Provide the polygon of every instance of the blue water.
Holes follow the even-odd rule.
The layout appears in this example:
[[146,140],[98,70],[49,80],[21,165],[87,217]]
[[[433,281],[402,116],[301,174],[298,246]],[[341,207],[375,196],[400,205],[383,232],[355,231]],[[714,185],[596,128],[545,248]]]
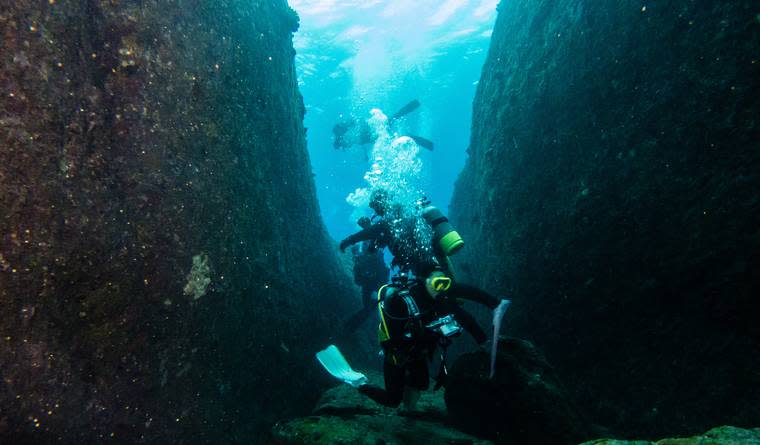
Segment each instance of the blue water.
[[345,200],[352,191],[367,185],[363,178],[370,166],[368,159],[371,146],[355,146],[346,151],[334,150],[332,128],[341,117],[352,116],[368,120],[371,108],[380,108],[388,117],[414,98],[421,102],[421,107],[407,116],[399,127],[401,135],[411,132],[435,142],[435,151],[419,150],[422,168],[419,186],[438,207],[445,209],[448,205],[456,177],[464,164],[469,138],[472,102],[482,66],[485,59],[496,13],[497,0],[424,0],[411,2],[407,0],[290,0],[290,6],[300,14],[301,26],[294,38],[299,85],[307,110],[305,122],[309,150],[322,214],[329,233],[338,240],[358,229],[352,217],[356,210]]

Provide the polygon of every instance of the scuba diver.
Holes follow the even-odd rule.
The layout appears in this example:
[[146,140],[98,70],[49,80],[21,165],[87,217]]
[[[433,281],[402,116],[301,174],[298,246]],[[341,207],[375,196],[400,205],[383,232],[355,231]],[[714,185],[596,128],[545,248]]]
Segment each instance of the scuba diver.
[[[344,150],[356,145],[363,145],[375,142],[376,137],[367,121],[354,118],[349,118],[335,124],[333,128],[334,140],[333,144],[335,149]],[[391,126],[395,121],[419,108],[420,104],[416,99],[408,103],[388,119],[388,125]],[[432,151],[434,147],[433,142],[420,136],[412,135],[407,135],[411,138],[420,146]]]
[[[340,241],[341,250],[360,241],[370,242],[376,248],[388,247],[394,257],[393,264],[400,272],[394,276],[391,283],[380,288],[377,294],[377,303],[380,315],[378,334],[384,354],[384,388],[368,384],[365,375],[352,369],[336,346],[331,345],[316,354],[317,359],[327,371],[335,377],[357,388],[363,394],[384,406],[397,407],[403,400],[405,409],[412,410],[422,391],[428,388],[430,376],[428,366],[436,350],[440,347],[441,359],[435,389],[439,388],[446,379],[446,351],[452,340],[464,330],[471,334],[478,344],[485,343],[486,335],[471,315],[458,304],[459,299],[468,300],[484,305],[493,310],[493,341],[491,347],[490,377],[494,377],[498,339],[504,314],[510,304],[509,300],[497,298],[481,289],[453,281],[451,271],[443,265],[449,265],[448,256],[459,250],[465,244],[441,213],[426,201],[420,201],[422,217],[433,230],[432,246],[419,246],[413,234],[399,229],[398,220],[402,220],[402,229],[409,224],[407,220],[420,218],[398,218],[401,213],[392,203],[388,192],[381,189],[371,195],[370,206],[381,220]],[[436,258],[441,255],[447,260],[443,263]],[[415,278],[410,278],[405,272],[411,272]]]
[[341,252],[347,247],[362,241],[370,241],[378,250],[387,247],[393,256],[392,266],[403,272],[410,272],[419,277],[424,277],[424,270],[430,270],[432,266],[439,266],[453,277],[453,269],[448,257],[456,253],[464,246],[464,242],[440,210],[433,206],[424,198],[416,202],[423,220],[432,231],[432,242],[421,240],[419,234],[421,220],[414,215],[405,214],[402,206],[393,204],[391,196],[385,189],[377,189],[371,195],[369,205],[379,220],[358,232],[351,235],[340,242]]
[[[384,260],[382,250],[377,248],[371,241],[365,241],[360,246],[353,246],[352,250],[354,262],[353,272],[354,274],[354,282],[360,287],[362,299],[363,307],[346,321],[345,328],[349,333],[355,331],[366,319],[375,307],[374,295],[377,290],[388,281],[389,269]],[[370,227],[371,223],[370,219],[366,217],[359,218],[358,225],[364,229]]]
[[367,384],[366,379],[357,383],[358,391],[383,406],[398,407],[403,400],[405,409],[413,410],[422,390],[428,389],[430,376],[428,366],[435,352],[440,348],[440,365],[434,390],[443,385],[447,376],[446,361],[446,349],[452,342],[452,338],[458,336],[464,330],[471,334],[479,346],[486,341],[486,335],[473,317],[460,306],[456,299],[465,299],[482,304],[494,310],[494,345],[497,341],[501,318],[509,304],[508,300],[501,300],[476,287],[455,283],[438,268],[426,272],[427,278],[410,280],[404,275],[395,276],[392,283],[384,286],[378,291],[377,302],[381,320],[378,335],[385,356],[383,365],[385,388]]

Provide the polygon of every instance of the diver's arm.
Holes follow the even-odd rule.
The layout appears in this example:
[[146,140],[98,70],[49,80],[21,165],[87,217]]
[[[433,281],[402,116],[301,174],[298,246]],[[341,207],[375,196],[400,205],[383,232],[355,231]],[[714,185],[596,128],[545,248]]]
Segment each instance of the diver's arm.
[[487,340],[486,334],[470,313],[466,311],[456,303],[451,303],[450,311],[459,324],[472,336],[479,346]]
[[460,283],[453,283],[452,285],[446,293],[449,296],[455,298],[460,298],[484,305],[493,310],[498,306],[501,300],[487,292],[477,287]]
[[340,242],[340,246],[341,251],[344,251],[346,247],[357,243],[363,241],[373,240],[378,238],[382,233],[384,229],[383,225],[379,223],[370,226],[364,229],[349,236]]

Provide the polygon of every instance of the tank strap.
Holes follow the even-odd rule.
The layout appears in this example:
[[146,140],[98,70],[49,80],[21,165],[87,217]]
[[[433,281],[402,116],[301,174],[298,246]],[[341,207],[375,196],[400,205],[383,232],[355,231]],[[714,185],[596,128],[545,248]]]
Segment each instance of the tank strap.
[[377,303],[381,321],[378,334],[379,340],[381,342],[388,340],[390,337],[389,331],[386,322],[382,305],[383,303],[383,296],[384,290],[388,287],[388,283],[379,288],[377,296]]
[[413,298],[407,294],[402,297],[407,307],[408,312],[409,316],[415,318],[419,318],[420,314],[419,308]]
[[435,378],[436,383],[434,386],[433,391],[437,390],[447,383],[446,382],[448,376],[448,372],[446,364],[447,353],[447,349],[450,345],[452,340],[447,337],[445,337],[439,340],[439,345],[441,349],[440,360],[440,364],[437,376]]

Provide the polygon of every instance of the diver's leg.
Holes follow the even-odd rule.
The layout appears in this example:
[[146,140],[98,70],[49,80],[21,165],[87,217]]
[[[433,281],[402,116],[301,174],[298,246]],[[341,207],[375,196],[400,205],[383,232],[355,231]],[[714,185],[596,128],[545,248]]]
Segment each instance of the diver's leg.
[[421,391],[418,389],[410,387],[405,387],[403,395],[403,407],[405,411],[410,412],[416,410],[416,405],[421,395]]
[[350,333],[356,331],[369,316],[376,307],[375,300],[372,295],[372,291],[368,292],[363,291],[363,307],[348,319],[345,323],[345,329]]
[[416,404],[420,397],[421,391],[426,390],[429,386],[429,372],[428,361],[424,355],[408,362],[407,370],[409,374],[403,394],[404,411],[412,411],[416,408]]
[[371,286],[362,286],[361,288],[363,304],[363,308],[367,310],[371,310],[377,308],[377,287]]
[[344,325],[346,330],[351,333],[357,330],[367,318],[372,308],[362,308],[354,314],[346,321]]
[[407,385],[412,388],[422,391],[427,390],[429,386],[429,372],[428,361],[425,355],[419,357],[409,361],[407,368],[409,371],[409,376],[407,380]]
[[385,390],[374,385],[363,385],[358,388],[359,392],[367,396],[376,402],[385,406],[394,408],[399,406],[403,398],[404,380],[405,370],[403,366],[398,366],[392,363],[392,360],[387,357],[391,354],[386,353],[386,358],[384,362],[384,368]]

